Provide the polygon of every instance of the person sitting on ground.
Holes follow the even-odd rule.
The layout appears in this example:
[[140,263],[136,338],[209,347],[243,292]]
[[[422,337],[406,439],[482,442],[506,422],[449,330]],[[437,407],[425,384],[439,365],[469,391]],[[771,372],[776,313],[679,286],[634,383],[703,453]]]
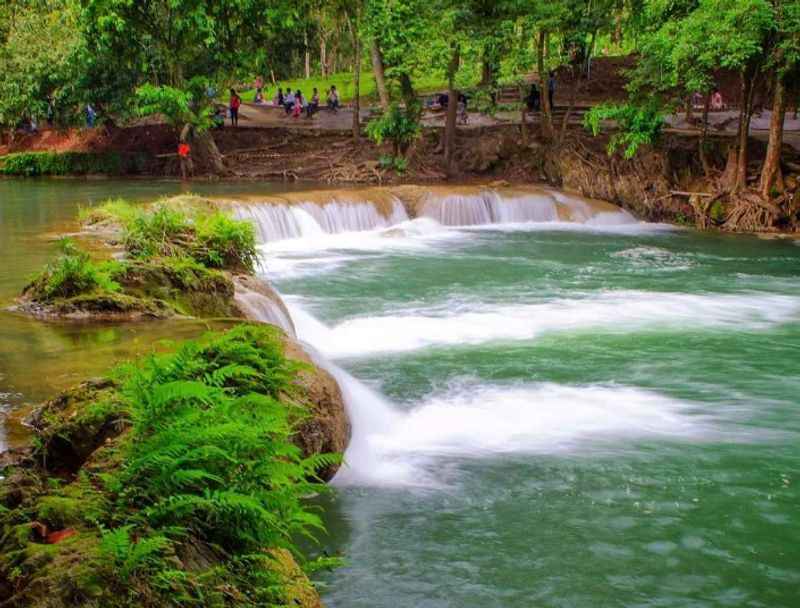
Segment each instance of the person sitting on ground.
[[238,127],[239,113],[239,109],[241,105],[241,99],[235,90],[231,87],[230,92],[229,109],[230,113],[231,123],[233,127]]
[[273,100],[273,105],[277,107],[284,107],[284,94],[282,88],[278,88],[277,92]]
[[317,112],[319,107],[319,94],[317,88],[313,88],[312,97],[307,106],[307,118],[312,118],[313,114]]
[[541,97],[538,85],[536,82],[531,84],[531,88],[529,93],[525,100],[526,106],[529,112],[539,111],[541,106]]
[[724,110],[725,106],[723,100],[723,98],[719,89],[716,89],[712,95],[711,102],[711,109],[714,111],[720,111]]
[[304,106],[304,101],[303,96],[300,90],[296,90],[294,97],[295,100],[292,112],[292,118],[298,118],[302,114]]
[[287,89],[287,92],[284,98],[284,104],[285,112],[288,116],[291,113],[294,106],[295,100],[295,96],[291,89]]
[[330,111],[337,112],[340,106],[339,96],[337,91],[335,85],[332,85],[328,93],[327,98],[327,106]]

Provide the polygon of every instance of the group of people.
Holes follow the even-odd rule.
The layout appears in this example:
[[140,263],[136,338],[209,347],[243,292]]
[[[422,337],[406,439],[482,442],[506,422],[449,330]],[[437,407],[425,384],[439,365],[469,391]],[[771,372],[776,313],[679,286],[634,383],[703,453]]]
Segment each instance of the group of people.
[[[542,92],[538,83],[532,83],[530,91],[525,101],[528,111],[532,112],[537,111],[541,111]],[[550,71],[548,75],[547,88],[547,92],[550,110],[554,109],[554,98],[556,87],[555,71]],[[544,86],[542,83],[542,89]]]
[[[307,118],[311,118],[320,109],[320,96],[317,88],[314,88],[310,99],[306,99],[300,90],[292,91],[288,87],[285,94],[283,88],[279,88],[273,100],[273,105],[284,109],[287,116],[290,115],[295,118],[299,117],[305,112]],[[228,108],[232,126],[237,127],[239,120],[239,110],[242,103],[242,99],[235,89],[230,89],[230,95]],[[336,86],[332,85],[327,93],[326,105],[330,111],[337,112],[340,107],[340,99]],[[253,101],[258,104],[264,104],[263,85],[260,78],[256,80],[256,93]],[[215,125],[219,119],[219,110],[213,117]]]

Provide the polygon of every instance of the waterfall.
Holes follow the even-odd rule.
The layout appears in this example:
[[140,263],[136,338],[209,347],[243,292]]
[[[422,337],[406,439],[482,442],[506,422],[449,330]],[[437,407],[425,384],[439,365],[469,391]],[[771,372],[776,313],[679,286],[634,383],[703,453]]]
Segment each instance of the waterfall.
[[502,194],[492,190],[485,190],[472,194],[429,195],[422,206],[422,215],[432,218],[446,226],[471,226],[491,224],[533,222],[553,222],[559,220],[559,216],[556,201],[548,192]]
[[297,238],[317,237],[326,234],[366,231],[389,227],[409,219],[402,202],[393,198],[388,217],[382,214],[372,202],[363,202],[332,200],[324,204],[308,201],[287,204],[281,203],[243,204],[235,206],[234,213],[237,218],[251,220],[256,228],[258,240],[264,242]]
[[250,289],[237,282],[234,297],[235,301],[248,318],[278,326],[291,336],[296,338],[294,325],[288,311],[274,298]]

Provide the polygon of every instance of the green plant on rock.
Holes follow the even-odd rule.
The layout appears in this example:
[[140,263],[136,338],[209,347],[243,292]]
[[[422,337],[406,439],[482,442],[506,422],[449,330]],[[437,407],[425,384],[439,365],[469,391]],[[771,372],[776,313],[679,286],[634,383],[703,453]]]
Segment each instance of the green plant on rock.
[[404,157],[410,146],[422,131],[416,114],[408,111],[393,103],[388,110],[380,117],[371,121],[366,128],[368,136],[379,145],[387,141],[391,143],[393,148],[392,157]]
[[[0,521],[5,532],[0,538],[0,577],[14,581],[15,605],[56,606],[291,606],[300,571],[290,555],[299,555],[293,541],[300,535],[312,536],[322,525],[304,498],[325,490],[314,474],[319,467],[340,461],[340,455],[322,454],[305,458],[292,441],[296,426],[307,414],[294,379],[304,365],[285,358],[280,331],[266,325],[244,325],[182,344],[176,350],[118,368],[113,374],[119,382],[105,384],[119,407],[106,413],[110,419],[125,418],[113,437],[102,440],[75,477],[50,487],[23,469],[5,472],[7,485],[15,475],[24,490],[1,495]],[[52,437],[71,422],[75,409],[55,408],[47,420]],[[46,530],[71,533],[56,544],[46,544],[33,532],[32,521],[47,526]],[[307,572],[337,565],[338,560],[322,559],[307,563]],[[85,392],[88,402],[73,407],[88,407],[95,394]]]
[[153,209],[135,216],[126,224],[125,229],[124,241],[126,249],[131,256],[137,258],[150,258],[160,256],[172,256],[181,255],[190,244],[191,234],[191,228],[189,219],[185,213],[166,204],[158,204]]
[[196,242],[193,248],[193,257],[201,263],[212,268],[228,268],[252,271],[257,264],[258,256],[254,226],[251,223],[234,219],[220,211],[211,214],[198,217],[196,224]]
[[120,288],[119,284],[112,279],[112,275],[119,268],[119,263],[111,262],[94,263],[88,253],[79,249],[73,239],[65,238],[58,243],[60,252],[57,258],[46,266],[45,270],[35,278],[26,290],[36,299],[44,301],[60,298],[68,298],[94,291],[117,292]]

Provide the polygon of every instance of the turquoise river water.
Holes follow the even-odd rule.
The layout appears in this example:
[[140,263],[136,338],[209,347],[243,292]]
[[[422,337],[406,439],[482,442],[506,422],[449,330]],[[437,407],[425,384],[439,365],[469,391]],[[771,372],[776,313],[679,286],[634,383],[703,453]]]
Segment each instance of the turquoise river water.
[[[264,272],[287,301],[298,335],[339,378],[353,423],[353,439],[331,495],[321,500],[329,533],[320,540],[326,552],[344,555],[346,566],[324,576],[323,599],[330,608],[637,607],[800,606],[800,248],[795,242],[699,233],[630,221],[564,222],[518,221],[449,227],[431,219],[393,218],[392,225],[332,234],[303,224],[262,245]],[[71,326],[38,323],[0,312],[0,399],[8,412],[50,395],[55,390],[150,344],[154,336],[190,334],[198,328]],[[144,199],[176,191],[176,184],[125,182],[0,182],[0,297],[6,304],[54,247],[43,235],[73,218],[77,205],[119,194]],[[204,189],[224,196],[275,192],[274,186],[248,185],[208,186]]]

